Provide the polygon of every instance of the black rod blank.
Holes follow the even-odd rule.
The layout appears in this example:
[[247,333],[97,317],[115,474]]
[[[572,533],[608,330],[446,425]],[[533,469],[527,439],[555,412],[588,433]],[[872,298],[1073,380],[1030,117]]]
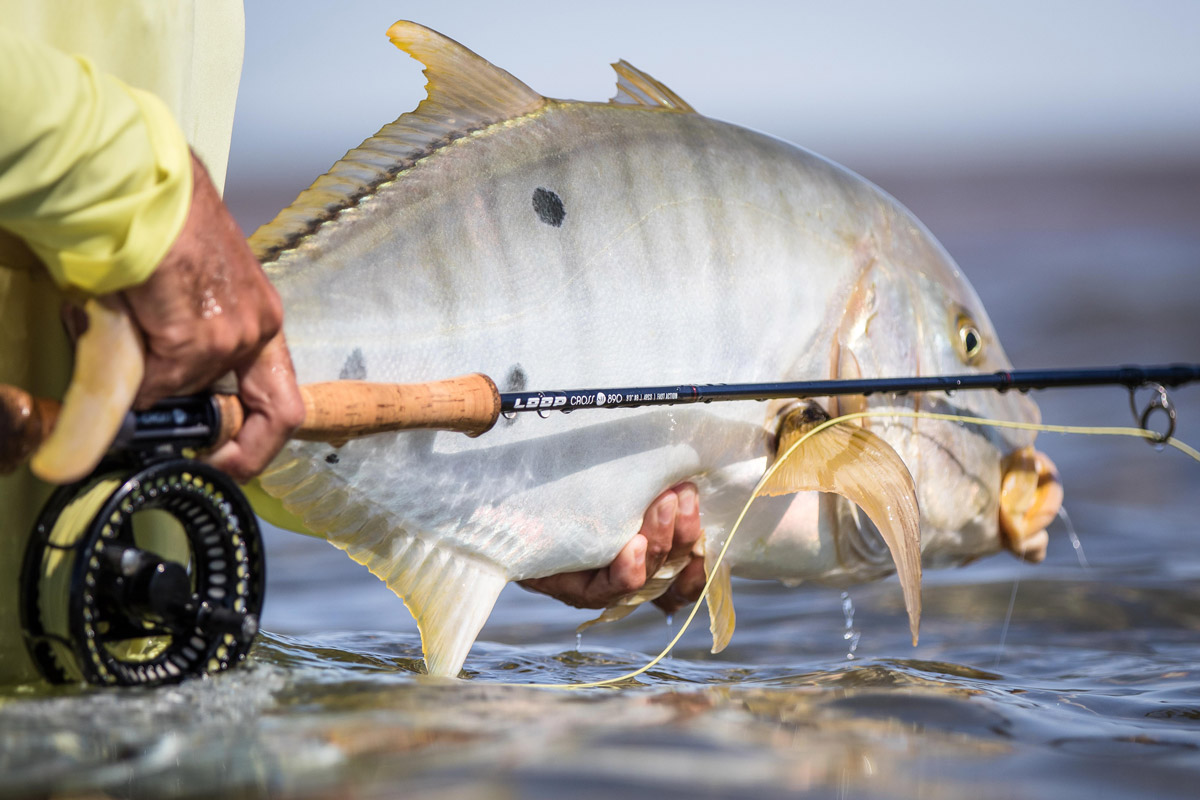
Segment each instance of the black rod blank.
[[894,394],[985,389],[998,391],[1119,385],[1130,389],[1155,384],[1170,388],[1200,380],[1200,364],[1176,364],[1161,366],[1127,366],[1111,368],[1003,371],[999,372],[942,376],[734,384],[677,385],[623,388],[509,392],[501,393],[501,414],[532,411],[571,411],[587,408],[622,408],[745,400],[764,400],[885,393]]

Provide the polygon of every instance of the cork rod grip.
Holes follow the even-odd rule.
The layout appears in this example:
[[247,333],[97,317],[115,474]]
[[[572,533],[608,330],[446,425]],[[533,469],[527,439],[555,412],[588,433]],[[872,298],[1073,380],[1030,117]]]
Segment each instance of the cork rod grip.
[[[341,444],[353,438],[386,432],[417,429],[456,431],[477,437],[491,428],[500,414],[500,395],[493,381],[484,374],[472,374],[446,380],[416,384],[381,384],[358,381],[342,381],[308,384],[300,387],[306,413],[304,422],[292,438]],[[11,471],[26,462],[48,436],[57,418],[60,405],[56,400],[35,397],[16,387],[0,384],[0,475]],[[214,395],[220,414],[220,427],[211,446],[213,450],[237,436],[245,419],[240,400],[234,395]]]
[[476,373],[445,380],[418,384],[391,384],[349,381],[308,384],[300,387],[306,410],[304,423],[292,438],[338,443],[369,434],[404,430],[429,429],[463,432],[476,437],[491,428],[499,416],[500,394],[489,376]]

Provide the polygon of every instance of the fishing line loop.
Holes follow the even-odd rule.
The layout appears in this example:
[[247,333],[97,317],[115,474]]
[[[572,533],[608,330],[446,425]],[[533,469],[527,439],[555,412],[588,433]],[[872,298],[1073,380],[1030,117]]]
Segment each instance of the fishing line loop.
[[[1149,434],[1146,441],[1160,450],[1174,434],[1176,427],[1177,412],[1165,387],[1159,383],[1149,383],[1142,386],[1129,388],[1130,409],[1141,430]],[[1167,415],[1167,428],[1164,434],[1152,429],[1149,424],[1149,420],[1156,410]],[[1148,402],[1145,408],[1139,413],[1136,395],[1137,390],[1144,387],[1150,389],[1155,393]]]

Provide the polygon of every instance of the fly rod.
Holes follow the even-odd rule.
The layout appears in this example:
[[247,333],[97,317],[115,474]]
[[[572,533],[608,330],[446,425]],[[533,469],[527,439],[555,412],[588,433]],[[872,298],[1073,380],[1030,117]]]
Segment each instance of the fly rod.
[[[1175,419],[1164,389],[1200,381],[1200,364],[1175,364],[1162,366],[1126,366],[1111,368],[1045,370],[1016,370],[958,375],[734,384],[697,384],[570,390],[499,392],[491,378],[478,373],[430,383],[398,384],[345,381],[308,384],[300,387],[306,410],[305,420],[293,438],[339,444],[369,434],[418,429],[458,431],[475,437],[491,429],[501,414],[624,408],[718,402],[970,390],[1019,391],[1120,385],[1132,391],[1144,386],[1158,387],[1159,395],[1140,417],[1144,428],[1149,413],[1159,408]],[[131,411],[115,441],[114,449],[150,449],[165,446],[211,449],[234,437],[240,429],[242,412],[237,397],[229,395],[200,395],[166,400],[147,410]],[[9,471],[25,460],[48,435],[58,411],[57,402],[33,397],[16,387],[0,386],[0,472]]]
[[826,380],[768,383],[683,385],[625,388],[502,393],[500,413],[552,410],[572,410],[591,407],[616,408],[748,400],[795,399],[831,396],[941,392],[988,389],[998,391],[1118,385],[1133,389],[1147,385],[1173,387],[1200,380],[1200,365],[1177,364],[1168,366],[1100,368],[1093,369],[1008,371],[942,376]]

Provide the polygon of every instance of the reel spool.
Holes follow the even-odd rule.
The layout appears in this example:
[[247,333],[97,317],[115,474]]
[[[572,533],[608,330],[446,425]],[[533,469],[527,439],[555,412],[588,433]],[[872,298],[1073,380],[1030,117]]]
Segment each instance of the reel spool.
[[27,546],[21,580],[21,620],[31,657],[43,676],[53,683],[85,682],[114,686],[157,685],[224,670],[244,660],[256,635],[264,597],[265,565],[258,523],[238,486],[222,472],[194,460],[172,458],[149,464],[102,465],[90,478],[56,490],[42,511]]

